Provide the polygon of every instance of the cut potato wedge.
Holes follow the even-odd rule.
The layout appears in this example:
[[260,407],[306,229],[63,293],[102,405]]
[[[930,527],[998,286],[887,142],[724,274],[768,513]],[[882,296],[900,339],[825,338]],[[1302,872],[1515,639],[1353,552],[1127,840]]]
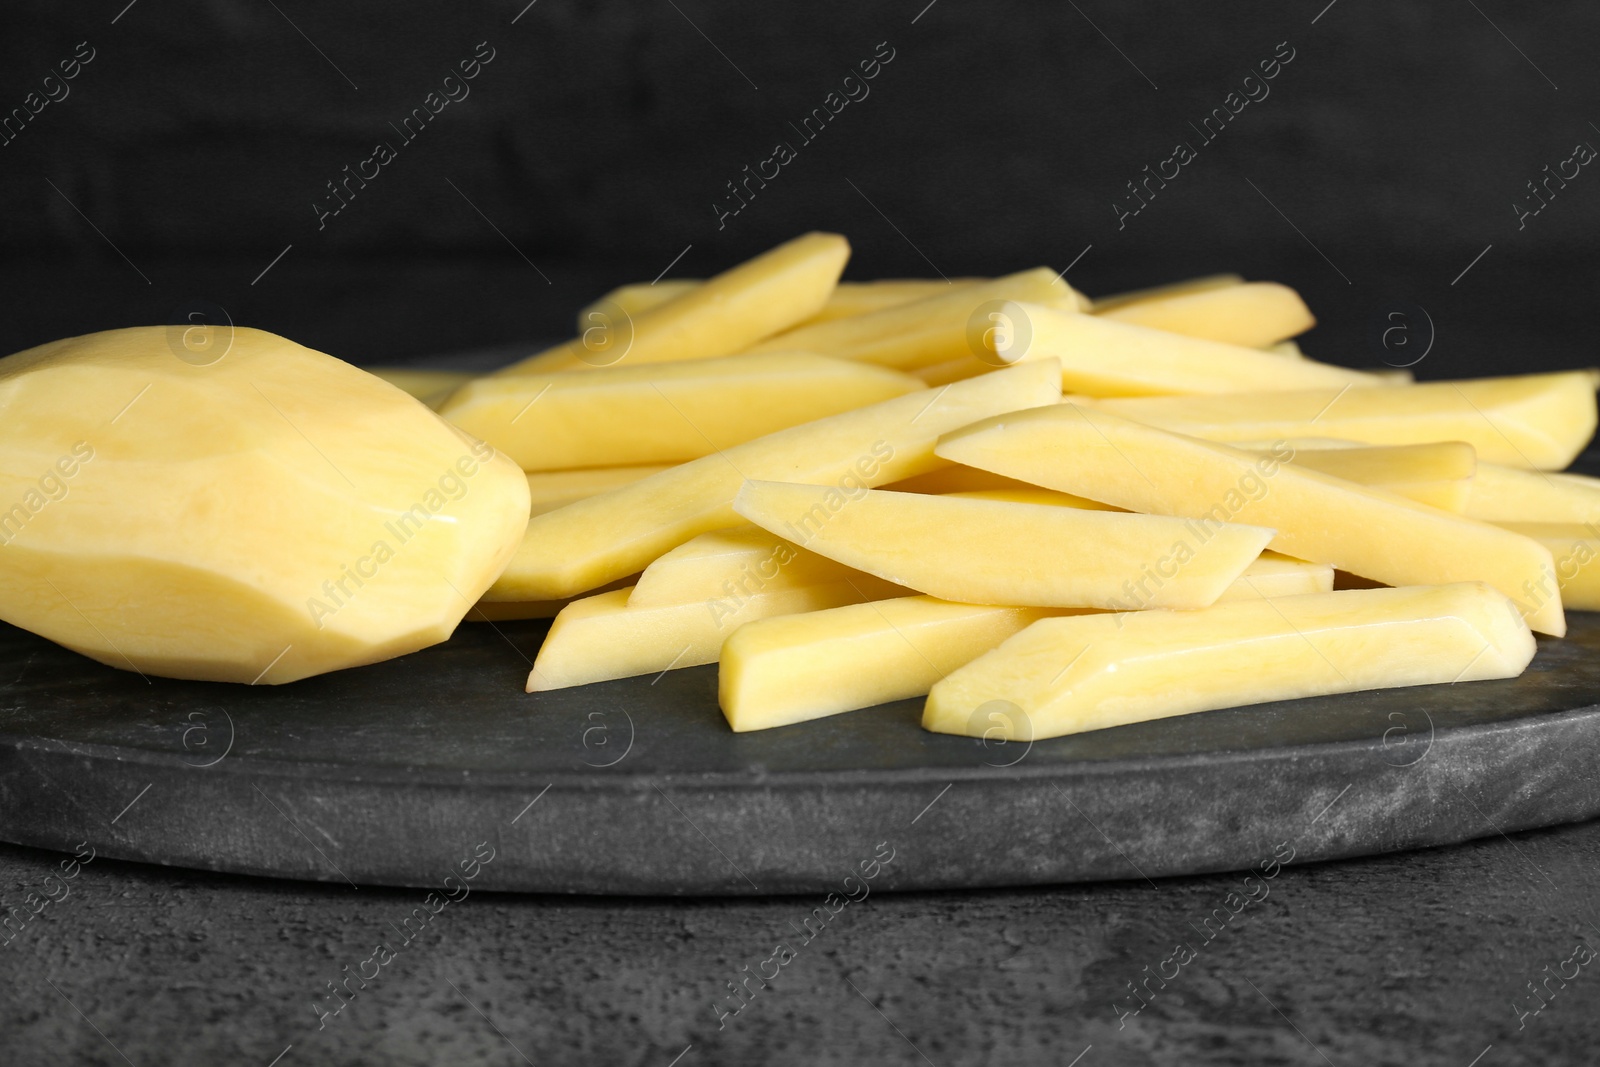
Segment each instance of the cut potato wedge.
[[719,669],[719,702],[730,727],[737,732],[767,729],[926,694],[937,681],[1041,618],[1057,613],[1054,609],[994,607],[950,602],[918,595],[762,620],[741,626],[724,644]]
[[656,559],[642,572],[630,594],[629,607],[662,606],[694,602],[712,605],[713,611],[728,614],[745,598],[778,588],[844,582],[854,583],[865,599],[904,596],[910,591],[801,548],[758,527],[747,525],[702,534]]
[[1555,561],[1555,571],[1563,603],[1572,610],[1600,611],[1600,526],[1593,522],[1507,522],[1496,523],[1507,529],[1536,540],[1550,550]]
[[[873,312],[932,296],[947,290],[952,286],[977,284],[990,279],[972,277],[948,279],[885,279],[862,282],[839,282],[821,309],[808,320],[808,324]],[[614,314],[618,308],[631,317],[690,291],[705,283],[697,278],[622,285],[581,309],[577,321],[580,334],[595,323],[595,315]]]
[[1389,446],[1318,448],[1293,450],[1288,462],[1365,485],[1374,486],[1431,506],[1458,513],[1464,511],[1471,492],[1477,464],[1474,447],[1463,442],[1437,442],[1428,444]]
[[937,363],[908,371],[930,388],[966,379],[994,369],[994,361],[979,358],[969,353]]
[[919,380],[891,369],[804,353],[773,353],[764,355],[610,367],[593,370],[483,377],[462,388],[439,410],[445,418],[504,452],[528,471],[684,462],[781,429],[882,401],[924,388]]
[[651,283],[631,283],[612,289],[596,300],[580,309],[576,322],[576,331],[580,334],[605,318],[620,312],[633,319],[660,305],[684,295],[705,284],[704,279],[664,279]]
[[1295,289],[1276,283],[1255,282],[1155,297],[1107,309],[1096,309],[1095,313],[1113,321],[1245,347],[1263,349],[1309,330],[1315,325],[1315,319]]
[[[1297,438],[1275,441],[1234,443],[1233,447],[1282,460],[1388,490],[1417,501],[1460,513],[1473,484],[1471,473],[1477,465],[1472,447],[1458,441],[1412,446],[1367,446],[1337,439]],[[1106,511],[1111,505],[1051,490],[1059,499],[1037,496],[1041,488],[1016,479],[956,464],[906,481],[880,487],[886,490],[970,496],[1040,503],[1055,502]],[[1349,453],[1347,458],[1328,457],[1326,451],[1338,448]]]
[[1062,404],[993,418],[947,435],[936,452],[948,459],[1142,512],[1188,517],[1191,545],[1202,546],[1222,523],[1247,522],[1278,530],[1271,547],[1294,557],[1324,563],[1392,586],[1484,580],[1519,603],[1534,630],[1559,637],[1566,630],[1559,595],[1539,592],[1553,583],[1553,562],[1547,548],[1520,535],[1316,471],[1133,422],[1096,407]]
[[998,475],[992,472],[956,464],[947,464],[935,470],[880,486],[883,490],[929,494],[937,494],[1010,489],[1027,490],[1040,488],[1027,482]]
[[1053,363],[1011,368],[939,390],[918,392],[772,434],[533,518],[517,552],[485,598],[492,600],[545,600],[572,596],[642,569],[655,558],[699,534],[740,524],[731,502],[746,478],[785,478],[836,484],[847,488],[898,481],[943,465],[932,453],[939,434],[989,415],[1054,402],[1059,396],[1059,370]]
[[1461,440],[1474,446],[1479,461],[1523,468],[1558,470],[1569,465],[1595,433],[1597,371],[1583,370],[1548,374],[1423,383],[1403,388],[1336,388],[1208,396],[1124,398],[1099,401],[1096,406],[1111,413],[1192,436],[1218,440],[1268,440],[1319,435],[1389,445]]
[[1269,551],[1263,552],[1218,598],[1219,603],[1232,600],[1264,599],[1333,591],[1335,570],[1331,565],[1311,562]]
[[716,662],[724,641],[743,623],[774,616],[814,611],[863,601],[862,591],[846,580],[813,585],[796,585],[760,591],[742,600],[731,613],[718,611],[716,605],[707,602],[641,607],[629,606],[629,589],[620,589],[573,601],[558,613],[529,673],[526,692],[536,692]]
[[853,568],[942,599],[971,603],[1022,606],[1121,609],[1144,606],[1199,607],[1209,605],[1253,562],[1275,533],[1270,529],[1224,523],[1204,545],[1196,545],[1186,520],[1048,505],[864,490],[846,494],[834,487],[749,480],[735,497],[734,510],[766,530]]
[[1344,591],[1270,600],[1229,602],[1198,611],[1155,611],[1042,619],[932,686],[924,712],[923,727],[936,732],[972,735],[976,712],[996,701],[1014,712],[980,719],[986,731],[998,731],[1008,740],[1034,740],[1220,708],[1372,689],[1513,677],[1526,667],[1535,652],[1535,639],[1505,596],[1481,582],[1440,586]]
[[994,279],[978,277],[959,277],[950,279],[886,279],[864,282],[840,282],[824,306],[808,323],[817,323],[872,313],[946,293],[954,287],[978,285]]
[[[941,678],[986,652],[1041,617],[1086,613],[1086,609],[1007,608],[955,603],[919,595],[761,620],[742,625],[723,645],[719,671],[719,701],[731,728],[739,732],[771,728],[926,694]],[[1331,591],[1333,568],[1266,552],[1224,591],[1218,602]]]
[[1524,522],[1551,523],[1600,523],[1600,479],[1578,474],[1527,471],[1482,462],[1478,467],[1470,492],[1465,514],[1478,519],[1499,523]]
[[1290,360],[1253,348],[1184,336],[1098,316],[1014,301],[1005,303],[998,313],[1004,327],[983,334],[997,366],[1041,358],[1057,358],[1063,366],[1063,389],[1093,397],[1139,397],[1184,394],[1231,393],[1268,387],[1283,389],[1341,388],[1381,385],[1374,375],[1304,359]]
[[1100,313],[1119,307],[1144,301],[1164,299],[1173,296],[1235,286],[1245,283],[1244,276],[1234,273],[1218,273],[1183,280],[1163,285],[1127,291],[1090,299],[1088,310],[1094,313]]
[[984,310],[1005,300],[1024,299],[1046,306],[1057,303],[1076,308],[1082,299],[1049,268],[1037,268],[866,314],[809,325],[780,334],[752,347],[750,351],[807,351],[903,369],[913,369],[973,354],[984,325]]
[[498,374],[539,373],[627,363],[636,364],[712,358],[737,352],[814,315],[827,301],[849,256],[848,242],[837,234],[811,233],[792,240],[633,317],[597,311],[575,339],[505,367]]
[[1120,512],[1125,510],[1083,497],[1030,485],[1024,483],[1015,488],[977,490],[957,492],[941,495],[957,498],[1072,507],[1087,510]]

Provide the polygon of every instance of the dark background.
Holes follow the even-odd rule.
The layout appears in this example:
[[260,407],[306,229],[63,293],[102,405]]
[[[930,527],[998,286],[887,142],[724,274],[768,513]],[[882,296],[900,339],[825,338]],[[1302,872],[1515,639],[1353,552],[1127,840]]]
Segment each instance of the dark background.
[[[671,275],[704,276],[809,228],[843,231],[856,247],[847,277],[983,274],[1078,260],[1067,278],[1091,295],[1223,269],[1297,286],[1322,320],[1307,349],[1345,364],[1376,364],[1368,324],[1396,300],[1426,308],[1439,339],[1418,373],[1446,377],[1588,364],[1599,178],[1583,173],[1521,231],[1512,205],[1529,181],[1591,139],[1600,7],[1572,2],[1517,6],[1504,0],[1379,4],[1357,0],[1191,4],[1152,2],[729,3],[711,0],[308,3],[304,0],[100,0],[80,4],[6,0],[0,19],[0,113],[9,112],[85,39],[96,57],[0,154],[0,281],[6,293],[0,349],[14,350],[73,333],[166,320],[194,300],[356,362],[407,362],[438,353],[564,336],[577,306],[617,282],[652,279],[689,245]],[[450,105],[323,230],[312,206],[347,164],[353,166],[484,40],[495,50],[464,101]],[[748,207],[719,230],[713,204],[744,165],[757,162],[884,40],[896,58]],[[1296,57],[1211,145],[1202,145],[1190,128],[1285,40]],[[1185,138],[1200,157],[1121,230],[1111,203]]]
[[[401,362],[563,336],[578,305],[618,282],[672,275],[704,276],[809,228],[840,230],[855,244],[851,276],[995,273],[1049,262],[1092,294],[1222,270],[1294,284],[1323,319],[1306,347],[1326,359],[1372,365],[1369,323],[1395,301],[1425,307],[1439,335],[1418,373],[1440,378],[1590,364],[1600,175],[1583,174],[1520,232],[1512,202],[1594,129],[1600,6],[1573,2],[1140,2],[737,3],[702,0],[313,3],[308,0],[0,0],[0,118],[87,39],[96,57],[0,154],[0,352],[97,329],[162,322],[197,301],[356,362]],[[102,861],[10,951],[0,1036],[4,1063],[521,1063],[705,1063],[1420,1064],[1455,1067],[1594,1062],[1599,979],[1590,971],[1523,1028],[1524,985],[1586,933],[1600,829],[1595,822],[1441,849],[1288,869],[1272,895],[1173,992],[1121,1031],[1105,995],[1236,884],[1234,874],[1014,891],[879,895],[728,1034],[716,1033],[708,993],[797,913],[797,900],[633,901],[482,896],[324,1037],[308,1040],[310,993],[350,955],[343,942],[415,902],[408,892],[238,878]],[[896,58],[750,206],[719,231],[712,203],[883,40]],[[1118,230],[1114,200],[1284,40],[1296,58],[1149,207]],[[484,40],[496,59],[321,232],[312,202]],[[40,885],[59,857],[0,846],[3,900]]]

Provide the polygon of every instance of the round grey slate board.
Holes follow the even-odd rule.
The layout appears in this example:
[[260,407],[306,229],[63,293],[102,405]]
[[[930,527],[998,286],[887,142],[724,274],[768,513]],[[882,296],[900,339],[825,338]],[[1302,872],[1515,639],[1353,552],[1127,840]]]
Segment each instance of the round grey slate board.
[[1146,877],[1245,868],[1269,858],[1291,828],[1297,862],[1435,845],[1600,815],[1600,616],[1572,613],[1569,639],[1545,642],[1522,678],[1284,702],[1187,716],[1046,741],[1002,745],[923,732],[914,700],[771,731],[736,736],[720,718],[714,665],[530,696],[521,687],[546,623],[464,624],[450,643],[394,661],[272,688],[150,679],[100,666],[23,631],[0,627],[0,839],[66,851],[84,841],[101,855],[193,868],[329,881],[439,887],[460,861],[494,850],[472,888],[615,894],[731,894],[840,891],[857,863],[894,851],[871,888],[928,889]]

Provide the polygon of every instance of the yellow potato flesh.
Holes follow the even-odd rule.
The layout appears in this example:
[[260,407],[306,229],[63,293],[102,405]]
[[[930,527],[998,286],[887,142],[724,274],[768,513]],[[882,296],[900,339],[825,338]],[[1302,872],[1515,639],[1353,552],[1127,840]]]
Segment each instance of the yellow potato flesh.
[[1056,358],[1062,362],[1064,390],[1097,397],[1139,397],[1185,394],[1231,393],[1268,387],[1290,389],[1379,385],[1379,380],[1369,374],[1303,359],[1291,360],[1254,348],[1191,337],[1087,314],[1019,302],[1009,302],[999,311],[1004,327],[985,334],[996,362],[1006,364],[1041,358]]
[[528,472],[526,478],[530,496],[531,514],[541,514],[620,486],[630,484],[667,469],[671,465],[639,465],[571,470]]
[[843,236],[813,232],[781,245],[661,304],[619,322],[612,315],[596,311],[575,339],[501,369],[500,374],[538,373],[601,366],[712,358],[737,352],[812,315],[824,305],[850,253]]
[[998,475],[992,472],[956,464],[949,464],[925,473],[880,486],[884,490],[933,494],[1011,489],[1030,490],[1040,488],[1027,482]]
[[896,493],[972,493],[984,490],[1037,490],[1038,486],[1013,478],[995,474],[994,470],[980,470],[976,467],[965,467],[948,462],[937,469],[879,486],[880,490],[892,490]]
[[455,390],[472,379],[473,375],[457,372],[387,367],[365,367],[367,372],[399,388],[436,410],[446,401]]
[[576,322],[576,329],[580,335],[597,321],[596,316],[605,317],[620,311],[631,318],[696,289],[704,284],[704,279],[665,279],[652,283],[631,283],[612,289],[596,300],[580,309]]
[[[1270,600],[1229,602],[1195,612],[1156,611],[1041,619],[931,687],[922,726],[936,732],[962,734],[996,731],[1009,740],[1032,740],[1241,705],[1382,688],[1514,677],[1526,667],[1535,652],[1535,640],[1507,598],[1481,582],[1438,586],[1342,591]],[[974,715],[997,702],[1004,715]]]
[[590,370],[480,378],[456,392],[440,410],[445,418],[501,450],[528,471],[683,462],[788,427],[923,389],[920,381],[890,369],[803,353],[774,353],[671,363],[630,365]]
[[1334,568],[1329,565],[1293,558],[1269,550],[1262,553],[1218,598],[1218,603],[1233,600],[1263,599],[1332,591],[1334,586]]
[[[1268,550],[1262,552],[1217,599],[1222,600],[1280,596],[1329,591],[1333,588],[1334,570],[1332,566],[1298,559]],[[1124,511],[1115,506],[1079,496],[1017,482],[1016,487],[955,492],[946,495],[960,498],[993,500],[1072,507],[1089,510]]]
[[1415,445],[1292,449],[1291,463],[1365,485],[1374,486],[1428,505],[1459,513],[1464,510],[1470,495],[1477,466],[1475,449],[1465,442],[1437,442]]
[[988,489],[955,492],[941,495],[958,498],[1072,507],[1097,511],[1123,511],[1123,509],[1075,495],[1020,483],[1016,488]]
[[401,390],[336,359],[259,330],[234,329],[221,357],[203,367],[183,361],[162,326],[112,331],[55,342],[0,360],[0,617],[115,667],[182,678],[274,684],[388,658],[444,641],[518,545],[530,509],[525,479],[510,461],[462,434]]
[[1492,464],[1479,464],[1464,513],[1472,517],[1492,522],[1587,523],[1600,522],[1600,479],[1575,474],[1526,471]]
[[1256,439],[1263,440],[1309,436],[1346,438],[1376,445],[1397,445],[1461,440],[1474,446],[1479,461],[1523,468],[1558,470],[1567,466],[1589,442],[1596,428],[1595,371],[1585,370],[1548,374],[1423,383],[1400,388],[1334,388],[1208,396],[1107,399],[1096,403],[1102,410],[1179,433],[1216,440]]
[[972,285],[955,287],[951,291],[871,313],[804,326],[771,338],[749,351],[806,351],[909,370],[979,353],[973,339],[981,334],[986,308],[999,308],[1002,301],[1024,299],[1045,305],[1060,302],[1076,308],[1080,300],[1075,292],[1048,268],[1039,268]]
[[[968,277],[949,279],[883,279],[865,282],[839,282],[821,309],[805,322],[812,323],[863,314],[925,298],[948,290],[951,286],[976,284],[989,279]],[[577,321],[580,334],[595,323],[594,315],[608,315],[618,308],[631,317],[688,292],[705,283],[696,278],[623,285],[580,310]]]
[[778,588],[849,581],[868,599],[905,595],[906,590],[803,549],[756,526],[747,525],[702,534],[658,558],[641,572],[628,600],[630,608],[723,600],[726,607],[750,596]]
[[1475,448],[1463,442],[1435,442],[1415,445],[1369,446],[1340,438],[1298,437],[1273,441],[1228,441],[1232,447],[1260,454],[1280,454],[1299,465],[1386,490],[1444,510],[1463,514],[1472,489],[1477,468]]
[[848,494],[834,487],[750,480],[738,493],[733,508],[752,522],[792,542],[851,567],[943,600],[1021,606],[1126,609],[1147,606],[1200,607],[1209,605],[1253,562],[1274,534],[1270,529],[1225,523],[1206,544],[1196,545],[1184,519],[992,500],[860,490]]
[[949,292],[953,287],[976,285],[993,279],[978,277],[959,277],[950,279],[885,279],[866,282],[840,282],[824,306],[808,323],[816,323],[866,314],[910,303]]
[[1261,346],[1263,350],[1276,354],[1296,358],[1303,358],[1305,354],[1297,343],[1292,340],[1286,340],[1273,344]]
[[[540,601],[501,602],[480,600],[464,618],[462,622],[492,622],[554,618],[578,597],[564,599]],[[630,590],[639,575],[634,575],[613,582],[593,591],[591,595],[608,592],[618,589]]]
[[[719,702],[734,731],[766,729],[926,694],[934,683],[1040,618],[1077,612],[1081,609],[1012,608],[953,603],[926,596],[893,599],[756,621],[742,626],[723,644],[719,670]],[[1332,568],[1265,552],[1220,596],[1219,601],[1326,592],[1332,588]]]
[[950,359],[915,369],[910,372],[928,387],[934,387],[969,378],[993,369],[996,361],[976,357],[969,353]]
[[1144,300],[1095,312],[1110,320],[1245,347],[1263,349],[1313,328],[1315,319],[1295,289],[1275,283],[1247,283]]
[[1600,610],[1600,525],[1590,522],[1522,522],[1506,521],[1497,524],[1522,535],[1535,539],[1550,550],[1555,561],[1555,573],[1563,603],[1570,609],[1593,611]]
[[1097,407],[1055,405],[986,420],[948,435],[936,450],[947,459],[1142,512],[1189,517],[1189,540],[1197,547],[1223,522],[1256,524],[1278,530],[1270,547],[1294,557],[1324,563],[1392,586],[1484,580],[1519,603],[1534,630],[1560,637],[1566,630],[1559,596],[1539,591],[1553,581],[1550,551],[1530,539],[1373,488],[1222,445],[1174,434],[1112,415]]
[[1454,481],[1418,482],[1393,482],[1381,483],[1381,487],[1389,492],[1435,508],[1459,514],[1464,512],[1471,490],[1471,478]]
[[642,569],[652,560],[699,534],[741,524],[731,502],[746,478],[782,478],[826,483],[876,485],[903,479],[944,465],[932,453],[939,434],[988,415],[1054,402],[1059,396],[1059,371],[1052,363],[1004,370],[943,389],[920,392],[776,432],[530,519],[521,546],[486,598],[503,601],[558,599],[575,595]]
[[1092,298],[1087,309],[1095,313],[1100,313],[1119,307],[1144,301],[1164,299],[1171,296],[1239,285],[1245,282],[1244,276],[1234,273],[1219,273],[1197,277],[1163,285],[1133,290]]
[[723,645],[719,668],[719,703],[732,730],[739,732],[767,729],[926,694],[934,683],[1037,620],[1054,613],[1052,609],[978,606],[918,595],[756,621],[740,627]]
[[620,589],[573,601],[557,615],[529,674],[526,689],[529,693],[716,662],[724,641],[743,623],[772,616],[819,610],[863,601],[863,593],[846,580],[817,584],[798,584],[760,591],[733,604],[719,600],[631,608],[628,589]]

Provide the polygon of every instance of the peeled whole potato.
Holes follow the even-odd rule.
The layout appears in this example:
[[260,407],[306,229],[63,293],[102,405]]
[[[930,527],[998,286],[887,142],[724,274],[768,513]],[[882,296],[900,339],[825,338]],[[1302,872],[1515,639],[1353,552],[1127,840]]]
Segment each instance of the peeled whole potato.
[[252,329],[140,327],[60,340],[0,359],[0,617],[114,667],[179,678],[275,684],[398,656],[445,640],[515,552],[530,514],[527,482],[516,464],[446,423],[407,393],[355,367],[267,332]]

